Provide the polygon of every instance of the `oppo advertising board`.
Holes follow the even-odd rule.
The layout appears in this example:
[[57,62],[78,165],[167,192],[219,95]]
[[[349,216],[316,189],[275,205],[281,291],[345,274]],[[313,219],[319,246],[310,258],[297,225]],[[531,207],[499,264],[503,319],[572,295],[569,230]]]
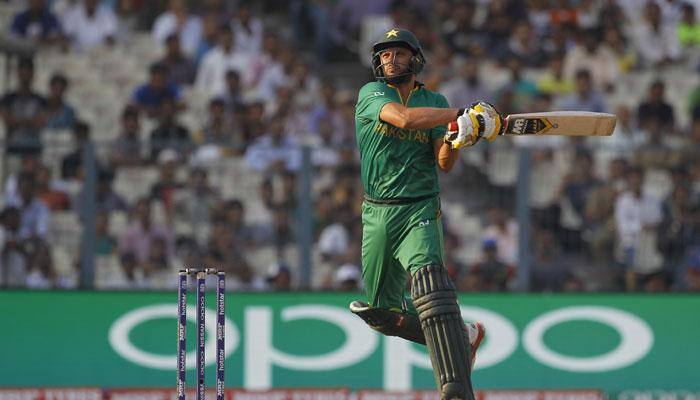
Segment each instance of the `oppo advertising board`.
[[[488,336],[479,353],[473,379],[476,387],[483,389],[598,389],[632,399],[651,399],[655,396],[637,396],[632,393],[700,393],[700,295],[535,295],[492,294],[460,296],[464,318],[484,321]],[[175,386],[176,294],[172,293],[112,292],[46,292],[0,291],[0,314],[5,318],[0,334],[4,347],[0,359],[0,387],[51,387],[86,386],[110,388]],[[377,334],[345,308],[357,295],[332,293],[229,293],[227,297],[226,342],[227,386],[256,390],[280,388],[321,388],[378,389],[397,392],[435,387],[427,355],[421,346]],[[188,333],[188,380],[194,382],[194,305],[190,306]],[[215,342],[207,339],[207,378],[214,380]],[[207,334],[214,338],[215,311],[211,307],[207,316]]]

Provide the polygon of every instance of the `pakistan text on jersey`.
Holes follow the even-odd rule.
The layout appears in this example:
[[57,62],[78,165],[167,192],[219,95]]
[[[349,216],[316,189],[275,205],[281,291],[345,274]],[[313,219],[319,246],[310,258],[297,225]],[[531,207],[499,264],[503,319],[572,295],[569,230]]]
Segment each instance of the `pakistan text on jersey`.
[[384,123],[380,123],[375,126],[375,132],[388,137],[395,137],[401,140],[416,141],[423,143],[429,143],[430,136],[428,130],[405,130],[401,129],[389,124]]

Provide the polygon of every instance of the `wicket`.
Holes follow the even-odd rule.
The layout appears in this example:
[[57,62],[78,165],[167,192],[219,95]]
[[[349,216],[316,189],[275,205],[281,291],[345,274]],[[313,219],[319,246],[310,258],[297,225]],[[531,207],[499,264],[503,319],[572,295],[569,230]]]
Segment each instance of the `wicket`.
[[197,306],[196,311],[197,328],[196,361],[197,388],[196,395],[196,400],[205,400],[205,313],[206,309],[205,305],[206,275],[217,275],[216,298],[216,313],[217,317],[216,326],[216,392],[217,400],[224,400],[225,382],[225,272],[212,268],[206,268],[202,270],[187,268],[179,271],[178,294],[178,321],[177,390],[178,400],[186,400],[186,352],[187,296],[188,276],[196,275]]

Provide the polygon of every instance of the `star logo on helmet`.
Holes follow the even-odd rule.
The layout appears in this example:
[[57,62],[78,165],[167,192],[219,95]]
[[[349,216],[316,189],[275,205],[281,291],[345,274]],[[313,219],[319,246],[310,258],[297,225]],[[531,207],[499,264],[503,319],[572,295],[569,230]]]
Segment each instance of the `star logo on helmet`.
[[398,39],[398,35],[399,31],[393,29],[386,33],[386,37],[388,38],[393,37],[397,37]]

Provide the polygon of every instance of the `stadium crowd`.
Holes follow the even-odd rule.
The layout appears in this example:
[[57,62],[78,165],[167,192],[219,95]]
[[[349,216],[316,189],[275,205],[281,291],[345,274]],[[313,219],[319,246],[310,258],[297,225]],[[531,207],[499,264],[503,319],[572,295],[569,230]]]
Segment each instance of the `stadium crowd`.
[[[67,256],[58,257],[51,225],[67,214],[77,216],[73,230],[80,231],[83,215],[84,148],[91,142],[98,150],[96,195],[94,250],[97,260],[95,286],[101,289],[153,289],[174,287],[176,269],[184,265],[217,265],[225,270],[233,288],[244,290],[293,290],[299,288],[297,244],[299,221],[297,184],[305,166],[300,148],[310,146],[313,184],[314,289],[355,290],[361,288],[359,214],[362,198],[354,133],[354,104],[359,86],[368,80],[371,41],[395,25],[411,29],[421,41],[429,64],[419,80],[445,95],[453,106],[465,106],[478,99],[492,101],[502,114],[550,110],[578,110],[617,113],[619,123],[612,138],[504,138],[463,150],[457,169],[442,179],[447,267],[462,291],[514,291],[518,256],[518,223],[514,216],[518,155],[526,148],[531,157],[529,206],[531,210],[530,254],[531,288],[535,291],[700,291],[700,87],[667,82],[669,76],[692,77],[697,84],[700,37],[697,2],[677,0],[433,0],[327,0],[257,1],[29,0],[12,16],[4,34],[22,38],[36,46],[36,57],[18,57],[5,67],[13,71],[0,101],[5,147],[0,222],[0,285],[6,287],[77,288],[81,247],[75,244]],[[88,116],[70,93],[80,89],[80,78],[64,70],[49,71],[48,87],[37,87],[34,77],[46,58],[100,53],[123,55],[136,37],[152,42],[151,60],[133,59],[146,79],[128,90],[128,98],[115,98],[105,107],[120,118],[114,133],[105,134],[101,114]],[[115,178],[126,171],[136,174],[158,171],[142,195],[132,199],[127,186],[116,187]],[[70,147],[56,163],[47,163],[52,134],[70,131]],[[236,176],[222,174],[211,165],[234,165]],[[634,74],[651,77],[643,81],[625,80]],[[466,221],[477,228],[466,232]]]

